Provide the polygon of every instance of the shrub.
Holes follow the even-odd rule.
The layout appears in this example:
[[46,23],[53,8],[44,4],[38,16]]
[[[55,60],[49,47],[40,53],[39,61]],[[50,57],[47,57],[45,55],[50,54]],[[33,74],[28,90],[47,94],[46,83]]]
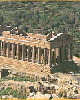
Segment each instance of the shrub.
[[9,87],[5,89],[3,88],[0,92],[1,97],[3,95],[9,95],[9,91],[13,88]]

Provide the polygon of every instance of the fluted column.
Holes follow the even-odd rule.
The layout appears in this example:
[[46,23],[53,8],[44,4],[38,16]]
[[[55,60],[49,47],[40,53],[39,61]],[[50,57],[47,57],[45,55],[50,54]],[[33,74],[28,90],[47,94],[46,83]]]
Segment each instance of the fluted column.
[[72,48],[73,50],[73,45],[71,43],[70,45],[70,59],[73,60],[73,53]]
[[52,66],[52,58],[51,49],[49,49],[48,60],[48,65],[51,66]]
[[60,48],[59,46],[58,50],[57,54],[58,52],[57,61],[58,65],[60,62]]
[[1,55],[1,39],[0,41],[0,57]]
[[35,63],[35,46],[33,46],[32,55],[32,62]]
[[17,44],[17,60],[20,60],[20,44]]
[[66,59],[68,62],[68,46],[66,46]]
[[28,63],[30,60],[30,45],[28,45],[27,56]]
[[42,63],[41,62],[41,47],[38,47],[38,64]]
[[65,46],[62,46],[61,49],[62,59],[62,63],[65,59]]
[[44,60],[44,64],[46,64],[46,60],[47,54],[47,48],[44,48],[44,57],[43,55],[44,59],[42,60]]
[[5,58],[6,54],[6,45],[4,40],[3,45],[3,55]]
[[35,46],[33,46],[32,49],[32,62],[35,63]]
[[10,42],[8,42],[7,45],[8,54],[8,58],[10,58]]
[[22,59],[24,62],[25,58],[25,44],[23,44],[22,47]]
[[12,59],[15,59],[15,43],[12,43]]
[[54,49],[53,54],[53,63],[55,66],[56,62],[56,49]]
[[60,46],[59,51],[60,63],[62,62],[62,54],[61,50],[62,48]]

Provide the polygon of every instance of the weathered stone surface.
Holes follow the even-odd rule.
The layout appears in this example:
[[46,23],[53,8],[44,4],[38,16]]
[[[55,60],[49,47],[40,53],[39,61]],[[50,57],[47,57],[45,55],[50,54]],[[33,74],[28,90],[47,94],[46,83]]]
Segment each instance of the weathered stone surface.
[[33,46],[32,51],[32,62],[35,63],[35,46]]
[[6,54],[6,45],[4,40],[3,45],[3,55],[5,58]]
[[[6,56],[6,50],[8,49],[7,53],[8,55],[8,59],[11,55],[13,59],[18,59],[18,60],[22,59],[23,61],[27,60],[29,62],[31,61],[33,63],[44,64],[46,65],[48,64],[50,66],[61,63],[65,60],[67,61],[71,59],[72,61],[73,52],[72,54],[72,49],[73,37],[68,34],[66,34],[60,33],[56,35],[56,36],[51,33],[46,36],[47,35],[35,34],[31,34],[33,33],[29,34],[28,33],[26,34],[28,35],[24,36],[13,34],[9,33],[11,32],[4,31],[2,36],[0,36],[0,41],[2,42],[2,46],[0,46],[1,47],[0,52],[1,54],[3,50],[3,56]],[[10,46],[12,43],[12,49]],[[70,54],[67,52],[70,51]],[[67,43],[68,40],[69,45]],[[7,43],[7,48],[6,45]],[[70,45],[70,47],[68,46]],[[41,47],[41,51],[40,49]],[[53,50],[53,54],[52,52]]]
[[15,59],[15,43],[12,43],[12,59]]
[[20,44],[17,44],[17,59],[20,60]]
[[10,42],[7,43],[8,54],[8,58],[10,58]]
[[41,62],[41,47],[38,47],[38,64],[42,63]]
[[23,44],[22,47],[22,59],[24,62],[25,58],[25,44]]

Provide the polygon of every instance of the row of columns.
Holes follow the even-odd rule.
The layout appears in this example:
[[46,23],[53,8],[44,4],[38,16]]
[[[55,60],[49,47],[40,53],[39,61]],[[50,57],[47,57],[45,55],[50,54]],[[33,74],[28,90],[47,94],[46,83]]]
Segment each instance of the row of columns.
[[[72,54],[73,56],[72,51],[72,45],[71,43],[69,47],[67,46],[63,46],[58,48],[57,51],[57,55],[56,52],[56,48],[54,49],[50,49],[44,48],[43,53],[43,62],[44,64],[48,64],[50,67],[53,63],[54,66],[57,62],[58,64],[62,62],[63,62],[63,61],[71,59],[72,61]],[[22,59],[24,62],[27,55],[27,60],[29,62],[32,56],[32,62],[35,63],[36,58],[35,54],[36,56],[36,47],[34,46],[32,47],[32,51],[31,53],[31,48],[29,44],[26,49],[26,45],[24,44],[22,45],[21,54],[20,51],[20,44],[17,44],[17,48],[15,43],[12,43],[12,59],[15,59],[15,55],[17,54],[17,59],[20,60],[20,56],[22,53]],[[2,49],[1,46],[1,40],[0,42],[0,56],[1,54],[1,49],[3,52],[3,56],[6,57],[6,48],[7,48],[7,52],[8,58],[10,58],[11,46],[10,42],[6,43],[5,42],[4,40],[3,42]],[[42,49],[43,48],[39,47],[37,49],[37,63],[40,64],[41,64]],[[70,55],[69,59],[68,59],[68,55]],[[69,48],[69,52],[68,54],[68,50]],[[7,47],[6,46],[7,43]],[[18,53],[15,53],[16,52]],[[26,53],[27,51],[27,54]],[[57,58],[57,61],[56,60]]]
[[[62,47],[56,48],[53,51],[52,59],[53,61],[52,62],[55,65],[57,63],[58,64],[65,61],[73,60],[73,52],[72,52],[73,47],[72,47],[72,44],[69,45],[67,46],[67,45],[66,46],[61,46]],[[57,51],[57,54],[56,54],[56,51]],[[57,49],[57,50],[56,50]]]

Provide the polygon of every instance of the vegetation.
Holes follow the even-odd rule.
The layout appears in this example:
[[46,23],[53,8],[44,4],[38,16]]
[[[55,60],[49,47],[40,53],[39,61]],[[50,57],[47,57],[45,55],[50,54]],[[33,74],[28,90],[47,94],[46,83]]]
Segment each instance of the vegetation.
[[20,99],[26,99],[26,95],[23,95],[23,93],[19,93],[17,90],[13,90],[11,87],[7,87],[6,89],[3,88],[0,92],[0,96],[5,95],[13,95],[13,97]]
[[5,78],[1,78],[0,81],[5,81],[9,80],[20,81],[26,81],[35,82],[37,80],[33,78],[28,77],[30,76],[20,77],[12,77],[6,76]]
[[6,89],[3,88],[0,92],[0,96],[4,95],[8,95],[10,90],[13,89],[11,87],[7,87]]
[[23,29],[24,31],[31,32],[35,32],[35,30],[40,30],[42,34],[46,34],[52,31],[57,32],[69,33],[70,34],[74,36],[74,55],[80,57],[80,47],[77,46],[80,41],[80,31],[79,33],[80,27],[80,1],[43,1],[45,2],[39,1],[0,1],[0,24],[5,25],[10,25],[14,27],[16,27],[16,26]]

